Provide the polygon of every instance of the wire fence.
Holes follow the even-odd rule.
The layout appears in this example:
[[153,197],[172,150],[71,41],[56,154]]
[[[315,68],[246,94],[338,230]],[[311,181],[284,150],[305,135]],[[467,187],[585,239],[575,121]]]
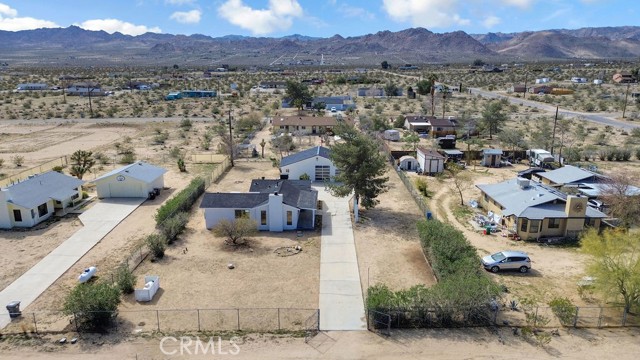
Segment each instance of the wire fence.
[[624,306],[600,307],[596,306],[576,307],[570,311],[559,311],[551,307],[543,306],[533,306],[526,309],[495,308],[488,305],[484,307],[462,308],[414,309],[368,309],[367,314],[367,322],[369,330],[387,332],[391,329],[416,328],[453,328],[498,326],[544,328],[555,328],[564,327],[587,328],[636,327],[640,327],[640,314],[626,312]]
[[[110,329],[123,333],[142,333],[163,332],[167,333],[191,331],[226,332],[238,331],[253,332],[299,331],[309,334],[319,331],[319,309],[289,308],[231,308],[229,309],[168,309],[104,312],[111,320]],[[67,314],[61,311],[41,311],[24,313],[12,321],[0,334],[5,335],[36,333],[94,332],[96,331],[83,325],[81,315]]]
[[5,187],[10,185],[24,180],[28,178],[29,176],[41,173],[50,171],[55,167],[64,167],[68,165],[68,160],[67,156],[62,156],[62,157],[51,160],[34,167],[24,170],[15,174],[9,175],[7,178],[0,180],[0,186]]

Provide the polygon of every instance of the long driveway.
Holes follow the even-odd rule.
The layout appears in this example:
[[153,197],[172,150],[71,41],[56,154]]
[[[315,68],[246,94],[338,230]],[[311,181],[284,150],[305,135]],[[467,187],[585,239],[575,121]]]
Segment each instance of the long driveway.
[[11,321],[5,306],[10,302],[16,300],[21,302],[20,307],[22,311],[29,305],[82,257],[140,205],[145,199],[141,198],[129,199],[106,199],[99,202],[78,217],[84,226],[7,287],[0,294],[0,329],[6,327]]
[[362,291],[354,238],[349,209],[348,198],[338,198],[333,196],[321,186],[314,186],[324,204],[323,213],[323,224],[321,236],[320,291],[319,303],[320,315],[320,330],[366,330],[366,324]]

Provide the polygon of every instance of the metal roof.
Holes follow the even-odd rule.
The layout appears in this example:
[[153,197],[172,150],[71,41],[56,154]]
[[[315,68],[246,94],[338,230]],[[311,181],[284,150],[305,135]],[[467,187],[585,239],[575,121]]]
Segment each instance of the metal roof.
[[61,201],[69,198],[77,193],[77,188],[86,182],[85,181],[53,171],[36,175],[28,179],[10,186],[5,189],[9,194],[8,201],[19,206],[29,209],[35,208],[51,199]]
[[601,179],[606,177],[599,174],[570,165],[565,166],[548,172],[536,174],[536,176],[546,179],[553,183],[558,184],[568,184],[580,182],[590,179],[594,181]]
[[280,166],[287,166],[292,164],[298,162],[311,158],[318,156],[330,159],[330,149],[321,146],[317,146],[312,148],[295,153],[283,158],[280,163]]
[[503,153],[504,152],[500,149],[483,149],[482,152],[485,155],[502,155]]
[[113,170],[103,175],[92,181],[94,183],[102,180],[117,174],[128,176],[145,182],[152,182],[168,171],[163,168],[140,161],[139,161],[132,164],[119,168]]
[[[507,216],[525,217],[531,219],[558,218],[563,218],[567,217],[565,211],[566,195],[552,188],[536,182],[529,182],[529,186],[523,189],[519,186],[517,178],[494,184],[487,184],[477,185],[478,188],[499,204],[503,208],[502,215]],[[596,210],[588,208],[586,216],[604,218],[606,215]]]
[[417,149],[418,153],[422,153],[426,159],[427,158],[444,159],[445,157],[433,149],[427,149],[423,147],[418,147]]

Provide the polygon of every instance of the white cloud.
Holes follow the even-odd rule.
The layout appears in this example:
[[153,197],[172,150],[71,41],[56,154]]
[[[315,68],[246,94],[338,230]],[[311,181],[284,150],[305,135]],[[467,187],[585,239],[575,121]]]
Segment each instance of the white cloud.
[[[446,1],[438,0],[383,0],[383,8],[386,12],[393,20],[401,22],[410,22],[413,26],[417,26],[429,28],[446,27],[450,27],[454,25],[466,25],[470,24],[470,20],[462,18],[456,11],[458,6],[459,0],[450,0]],[[519,1],[517,0],[506,0],[509,1]]]
[[487,17],[482,21],[483,26],[487,28],[491,28],[500,23],[501,23],[501,19],[495,16],[492,15]]
[[41,28],[50,28],[61,27],[52,21],[31,18],[33,17],[18,17],[18,11],[5,4],[0,3],[0,30],[9,31],[14,31],[27,30]]
[[164,0],[165,4],[181,6],[182,5],[190,4],[194,3],[195,0]]
[[255,35],[262,35],[271,33],[277,31],[285,30],[291,27],[294,18],[303,16],[303,10],[297,0],[269,0],[268,9],[254,9],[246,5],[240,0],[228,0],[218,8],[218,14],[231,23],[242,28],[250,31]]
[[144,25],[137,25],[117,19],[91,19],[76,25],[84,29],[96,31],[102,30],[111,34],[117,32],[128,35],[134,36],[143,34],[147,32],[162,33],[161,29],[158,27],[148,27]]
[[375,14],[372,13],[363,8],[357,7],[352,6],[347,4],[341,4],[338,9],[345,17],[360,18],[366,20],[371,20],[375,19]]
[[202,14],[200,10],[190,10],[192,11],[180,12],[175,12],[171,14],[170,19],[174,20],[180,23],[187,24],[196,24],[200,22]]
[[1,3],[0,4],[0,16],[15,17],[16,17],[18,13],[17,10],[14,9],[5,4]]
[[529,8],[535,0],[500,0],[505,4],[511,6],[519,7],[525,9],[525,8]]

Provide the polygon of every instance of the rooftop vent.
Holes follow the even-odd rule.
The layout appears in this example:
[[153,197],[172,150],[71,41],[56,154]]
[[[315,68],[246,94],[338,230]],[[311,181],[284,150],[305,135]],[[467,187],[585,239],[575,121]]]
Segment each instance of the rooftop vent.
[[524,190],[530,187],[530,181],[529,179],[521,178],[517,178],[517,183],[520,188]]

